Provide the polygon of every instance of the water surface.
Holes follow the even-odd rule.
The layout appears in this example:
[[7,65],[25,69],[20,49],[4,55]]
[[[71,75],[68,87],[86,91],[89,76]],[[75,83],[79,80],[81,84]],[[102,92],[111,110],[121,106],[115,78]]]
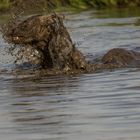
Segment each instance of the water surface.
[[[54,76],[42,77],[31,75],[10,74],[8,71],[14,68],[13,62],[15,58],[5,52],[8,44],[4,42],[1,35],[0,40],[0,136],[2,140],[80,140],[126,140],[140,140],[140,68],[133,68],[119,69],[112,71],[104,71],[101,73],[95,73],[66,76]],[[140,50],[140,26],[135,25],[136,21],[140,18],[140,11],[136,10],[129,12],[125,10],[115,10],[111,12],[105,11],[91,11],[68,15],[66,24],[78,48],[90,59],[94,57],[102,55],[110,49],[115,47],[130,49],[138,51]]]

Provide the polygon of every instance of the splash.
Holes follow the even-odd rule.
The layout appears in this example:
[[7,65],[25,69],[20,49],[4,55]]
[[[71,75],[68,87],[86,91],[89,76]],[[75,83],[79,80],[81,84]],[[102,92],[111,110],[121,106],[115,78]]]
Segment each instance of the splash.
[[65,72],[72,71],[85,71],[89,70],[89,65],[90,65],[86,60],[82,53],[77,49],[73,43],[69,34],[63,22],[63,17],[61,17],[56,14],[52,14],[47,16],[45,15],[36,15],[22,19],[17,19],[13,22],[7,26],[7,30],[5,30],[4,35],[5,40],[9,43],[14,44],[14,46],[10,48],[11,53],[16,52],[17,60],[16,58],[16,63],[22,60],[25,60],[32,64],[40,65],[43,69],[50,70],[54,69],[57,70]]
[[7,30],[5,30],[4,35],[5,40],[10,44],[13,44],[13,47],[10,48],[10,52],[15,55],[17,59],[16,59],[15,63],[27,61],[23,64],[30,64],[39,66],[42,72],[46,74],[62,74],[80,73],[102,71],[106,69],[111,69],[127,67],[139,67],[140,63],[140,53],[138,52],[122,49],[116,48],[111,50],[107,53],[98,61],[88,62],[82,53],[77,49],[72,41],[70,36],[63,22],[63,17],[59,16],[56,13],[48,15],[36,15],[24,18],[19,18],[7,26]]

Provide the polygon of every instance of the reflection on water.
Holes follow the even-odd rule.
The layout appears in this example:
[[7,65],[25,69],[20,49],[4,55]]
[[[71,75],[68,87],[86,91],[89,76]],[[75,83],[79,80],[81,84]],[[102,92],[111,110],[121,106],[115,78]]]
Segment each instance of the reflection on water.
[[[84,139],[93,140],[140,140],[140,100],[139,102],[140,96],[139,92],[140,88],[140,68],[134,68],[120,69],[113,71],[106,71],[102,73],[87,74],[68,76],[61,76],[35,77],[32,75],[21,75],[15,76],[7,72],[13,65],[12,60],[13,58],[9,55],[3,55],[5,44],[1,38],[0,47],[0,74],[0,137],[4,140],[73,140],[77,139],[86,140]],[[68,26],[73,38],[77,43],[79,48],[89,57],[96,57],[96,55],[101,55],[108,50],[115,47],[126,48],[140,51],[140,46],[139,40],[140,38],[140,31],[139,26],[135,26],[134,23],[138,17],[131,17],[119,18],[118,16],[109,18],[103,18],[104,15],[109,13],[102,13],[98,12],[84,12],[80,14],[74,14],[69,16],[66,25]],[[112,26],[111,23],[117,23],[117,26]],[[127,23],[123,26],[118,24]],[[2,69],[7,68],[6,72]],[[98,19],[99,13],[101,17]]]

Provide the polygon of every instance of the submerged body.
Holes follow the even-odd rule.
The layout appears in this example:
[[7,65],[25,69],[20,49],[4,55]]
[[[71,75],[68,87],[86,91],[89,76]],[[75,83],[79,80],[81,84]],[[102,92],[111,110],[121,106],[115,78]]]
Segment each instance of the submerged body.
[[132,51],[134,50],[128,50],[119,48],[116,48],[112,49],[105,54],[102,58],[102,63],[107,67],[109,67],[110,64],[110,67],[119,67],[117,68],[132,66],[138,66],[140,61],[140,53],[138,52]]
[[53,71],[57,71],[64,73],[86,72],[95,71],[106,69],[110,69],[117,68],[132,66],[138,66],[139,64],[140,57],[140,53],[123,49],[116,48],[111,50],[105,54],[102,58],[100,62],[96,63],[88,62],[84,56],[74,45],[66,28],[63,23],[63,19],[54,13],[53,15],[45,16],[39,15],[30,17],[22,21],[17,21],[15,25],[10,26],[5,34],[6,39],[9,43],[18,44],[20,51],[25,58],[30,62],[34,64],[38,64],[42,66],[45,70]]

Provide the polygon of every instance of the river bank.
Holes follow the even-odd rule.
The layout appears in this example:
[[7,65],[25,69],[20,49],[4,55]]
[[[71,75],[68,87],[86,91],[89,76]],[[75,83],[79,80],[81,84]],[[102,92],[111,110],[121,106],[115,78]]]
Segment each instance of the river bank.
[[0,0],[0,11],[2,12],[6,12],[10,10],[14,7],[15,8],[27,10],[39,9],[45,11],[43,10],[54,9],[58,10],[71,9],[82,9],[82,10],[91,8],[95,8],[99,9],[104,8],[114,8],[134,7],[140,6],[140,1],[136,0],[103,0],[97,1],[99,0],[51,0],[53,1],[47,0],[19,0]]

